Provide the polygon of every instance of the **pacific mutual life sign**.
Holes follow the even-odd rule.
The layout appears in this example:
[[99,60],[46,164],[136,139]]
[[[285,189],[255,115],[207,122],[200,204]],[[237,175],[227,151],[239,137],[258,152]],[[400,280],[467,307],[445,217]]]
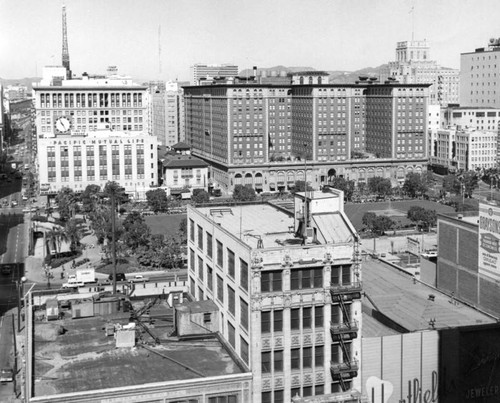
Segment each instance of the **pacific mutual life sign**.
[[478,253],[479,263],[478,261],[479,274],[500,281],[500,208],[493,205],[479,203],[479,242]]

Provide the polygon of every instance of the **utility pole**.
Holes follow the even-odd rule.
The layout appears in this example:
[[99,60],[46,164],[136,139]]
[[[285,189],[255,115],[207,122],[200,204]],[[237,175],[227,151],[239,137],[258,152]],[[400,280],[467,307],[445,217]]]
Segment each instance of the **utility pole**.
[[116,251],[115,226],[116,226],[115,219],[115,194],[113,190],[110,195],[111,199],[111,203],[112,225],[112,248],[113,270],[113,295],[116,295],[117,269],[116,255]]

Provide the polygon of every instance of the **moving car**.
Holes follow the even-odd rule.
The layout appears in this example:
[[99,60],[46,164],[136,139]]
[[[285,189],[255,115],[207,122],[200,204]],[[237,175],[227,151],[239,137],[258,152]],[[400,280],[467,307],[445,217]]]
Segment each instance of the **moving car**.
[[[118,272],[120,273],[116,273],[116,280],[119,281],[126,281],[126,278],[124,273]],[[113,281],[113,274],[111,273],[108,278],[109,278],[110,281]]]
[[14,378],[14,372],[12,368],[2,368],[0,371],[0,382],[12,382]]
[[132,279],[128,280],[131,282],[145,282],[149,281],[149,278],[143,276],[143,275],[137,274],[139,275],[135,275]]

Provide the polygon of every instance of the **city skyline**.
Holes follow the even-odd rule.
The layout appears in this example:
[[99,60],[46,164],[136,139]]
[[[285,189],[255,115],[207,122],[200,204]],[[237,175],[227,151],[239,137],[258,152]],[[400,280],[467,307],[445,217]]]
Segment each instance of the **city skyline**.
[[[376,67],[395,59],[396,42],[414,39],[427,39],[431,47],[431,59],[446,67],[459,68],[461,52],[472,52],[476,48],[486,46],[490,37],[495,37],[496,19],[493,0],[484,0],[479,8],[476,1],[389,0],[348,2],[320,0],[313,2],[303,0],[245,1],[206,1],[196,0],[179,2],[150,0],[145,2],[109,0],[105,2],[67,0],[68,43],[72,70],[78,77],[84,72],[103,75],[108,65],[117,65],[119,73],[142,79],[189,80],[189,67],[196,63],[235,63],[242,70],[253,66],[268,67],[279,65],[312,67],[321,70],[345,70],[352,71],[366,67]],[[5,56],[0,63],[0,76],[7,79],[40,76],[44,65],[60,65],[62,41],[61,10],[63,2],[54,0],[32,1],[0,0],[0,25],[2,29],[0,52]],[[477,21],[481,21],[482,30],[477,30]]]

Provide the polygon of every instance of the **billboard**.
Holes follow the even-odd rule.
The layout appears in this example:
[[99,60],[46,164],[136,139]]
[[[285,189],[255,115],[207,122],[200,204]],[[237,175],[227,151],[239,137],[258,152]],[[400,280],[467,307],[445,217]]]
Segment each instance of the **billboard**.
[[480,203],[479,208],[479,225],[478,248],[478,270],[480,275],[486,276],[496,281],[500,281],[500,208],[495,205],[492,205]]
[[500,343],[500,324],[480,325],[460,328],[440,330],[439,367],[439,403],[473,402],[490,403],[500,403]]

